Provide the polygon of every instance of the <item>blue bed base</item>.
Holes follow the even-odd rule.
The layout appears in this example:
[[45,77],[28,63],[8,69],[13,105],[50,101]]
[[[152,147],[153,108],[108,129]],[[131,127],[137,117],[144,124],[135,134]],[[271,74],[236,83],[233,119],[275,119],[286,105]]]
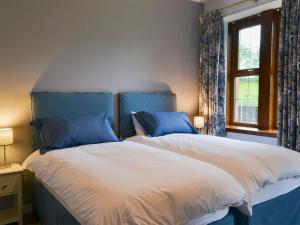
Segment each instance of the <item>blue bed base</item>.
[[33,211],[38,218],[41,224],[44,225],[80,225],[80,224],[64,207],[38,180],[35,180],[34,191],[33,207]]
[[[220,220],[212,223],[210,225],[300,225],[300,188],[271,200],[260,204],[253,207],[253,217],[248,217],[242,214],[235,208],[230,209],[230,211],[227,216]],[[33,204],[33,211],[39,219],[42,225],[79,225],[79,223],[49,191],[37,180],[35,182],[35,194]]]
[[[36,92],[32,94],[32,101],[33,119],[52,116],[67,115],[76,115],[86,113],[96,113],[103,112],[110,113],[113,117],[113,97],[111,93],[56,93]],[[300,225],[300,188],[291,192],[269,201],[258,205],[253,208],[253,217],[248,217],[242,214],[236,209],[231,209],[227,216],[221,220],[213,223],[210,225]],[[171,93],[123,93],[119,95],[119,112],[120,135],[124,138],[134,135],[130,112],[143,110],[154,111],[176,111],[176,96]],[[35,180],[35,194],[33,202],[33,210],[43,225],[79,225],[78,221],[67,211],[64,207],[41,183]],[[33,132],[34,150],[39,146],[39,138],[37,134]]]

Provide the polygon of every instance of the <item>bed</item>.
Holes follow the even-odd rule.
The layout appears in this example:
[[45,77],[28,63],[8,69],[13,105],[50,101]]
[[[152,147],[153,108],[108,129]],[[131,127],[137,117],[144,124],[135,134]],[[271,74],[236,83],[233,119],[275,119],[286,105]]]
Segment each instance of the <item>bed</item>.
[[[31,95],[31,102],[32,120],[38,118],[56,116],[63,116],[80,114],[85,113],[107,112],[113,114],[114,113],[113,106],[113,97],[111,93],[66,93],[44,92],[33,92]],[[74,218],[48,189],[37,179],[35,179],[34,186],[33,211],[43,225],[79,225],[78,221]],[[32,147],[33,151],[37,150],[40,146],[41,141],[37,131],[33,126],[32,131]]]
[[[183,134],[176,134],[172,137],[153,137],[141,137],[135,136],[135,132],[132,119],[132,112],[146,111],[155,112],[172,112],[176,111],[176,98],[175,94],[169,93],[121,93],[119,96],[119,134],[121,138],[147,145],[153,146],[180,154],[192,145],[197,146],[200,142],[205,148],[205,144],[208,146],[215,142],[220,144],[208,150],[223,151],[222,145],[222,141],[226,141],[230,147],[238,148],[238,145],[242,145],[246,142],[236,142],[231,140],[205,136],[197,135],[195,142],[188,142],[191,138],[187,136],[183,139]],[[248,194],[252,195],[253,211],[252,216],[246,216],[236,212],[234,217],[238,224],[265,225],[281,225],[300,224],[299,215],[300,210],[299,206],[300,196],[299,170],[295,174],[291,174],[291,179],[286,180],[282,179],[274,183],[270,182],[265,184],[259,189],[253,191],[248,190]],[[215,165],[222,165],[214,162],[222,162],[226,156],[228,161],[237,159],[232,155],[221,155],[225,157],[206,160]],[[209,155],[201,154],[198,158],[205,161]],[[191,151],[186,155],[195,158],[195,152]],[[262,147],[258,144],[253,144],[253,149]],[[290,163],[298,168],[296,160]],[[186,146],[182,145],[184,139],[187,139]],[[260,154],[252,156],[260,159]],[[255,164],[257,160],[253,160],[248,162]],[[234,174],[233,170],[239,170],[234,167],[230,172]],[[221,169],[227,169],[225,165]],[[299,156],[295,154],[295,158],[298,158]],[[259,170],[259,167],[253,169]],[[283,156],[282,160],[284,160],[284,155],[280,155]],[[268,145],[264,147],[270,148]],[[247,144],[252,146],[252,143]],[[243,157],[248,155],[242,155]],[[250,150],[249,155],[251,155]]]
[[[142,188],[149,183],[155,186],[164,184],[165,180],[170,180],[162,190],[157,197],[157,193],[151,198],[155,207],[146,211],[161,215],[163,205],[168,212],[168,203],[181,213],[170,213],[175,215],[180,214],[179,218],[187,219],[183,216],[197,213],[201,204],[196,204],[194,200],[210,193],[214,193],[209,201],[213,200],[218,201],[222,200],[222,204],[211,204],[212,212],[203,214],[199,217],[192,216],[186,224],[191,225],[207,224],[224,225],[242,224],[237,219],[242,222],[243,218],[236,208],[231,208],[220,206],[225,202],[229,206],[235,203],[237,207],[247,203],[246,194],[237,182],[227,173],[213,166],[203,162],[201,167],[198,161],[144,145],[125,141],[121,142],[89,145],[54,151],[41,156],[37,150],[24,163],[26,168],[30,168],[30,163],[36,158],[43,158],[31,167],[36,169],[35,194],[33,205],[33,209],[43,225],[62,225],[95,224],[99,223],[88,220],[93,208],[88,211],[82,211],[86,202],[90,201],[97,205],[99,204],[98,195],[89,195],[86,201],[82,201],[81,195],[86,192],[93,194],[94,187],[100,184],[105,197],[112,193],[119,195],[120,190],[125,192],[128,188],[137,187]],[[32,105],[33,119],[57,116],[68,116],[103,112],[113,114],[113,97],[111,93],[38,93],[32,93]],[[147,220],[139,212],[145,212],[147,204],[141,206],[140,211],[133,207],[140,206],[144,195],[135,195],[139,197],[133,196],[134,204],[130,200],[135,213],[129,221],[121,224],[147,224]],[[33,150],[38,149],[40,145],[40,138],[37,131],[33,129]],[[112,181],[122,188],[112,192],[105,186],[101,186]],[[104,171],[103,166],[112,162],[121,166]],[[156,224],[173,224],[164,218],[158,217]],[[170,188],[179,184],[180,188],[173,190],[176,195],[168,192]],[[112,222],[114,218],[109,217],[108,221],[100,224],[117,224]],[[129,185],[138,179],[142,179],[141,184]],[[190,201],[192,206],[176,204]],[[183,187],[187,191],[189,198],[183,196]],[[196,175],[190,175],[192,170],[197,172],[198,168],[200,172]],[[195,185],[197,191],[193,191],[190,184]],[[91,177],[95,178],[95,182],[88,183]],[[147,163],[148,158],[152,160],[153,164]],[[80,178],[75,187],[74,181]],[[181,202],[175,199],[184,197]],[[109,179],[100,180],[107,175]],[[81,160],[88,157],[90,161]],[[209,183],[207,177],[214,182]],[[204,201],[203,207],[209,203]],[[174,171],[177,177],[171,175]],[[119,179],[113,179],[115,174]],[[106,205],[101,207],[106,211]],[[179,219],[176,223],[182,224]],[[182,206],[186,210],[180,210]],[[97,161],[97,157],[102,160]],[[129,171],[133,173],[124,173]],[[117,197],[113,199],[118,201]]]

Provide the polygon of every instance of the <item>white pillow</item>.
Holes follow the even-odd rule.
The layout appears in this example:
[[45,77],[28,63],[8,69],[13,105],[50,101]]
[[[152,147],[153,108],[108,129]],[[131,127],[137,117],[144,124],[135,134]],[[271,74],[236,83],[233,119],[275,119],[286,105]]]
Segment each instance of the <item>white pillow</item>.
[[133,123],[135,131],[137,136],[147,136],[146,133],[144,129],[141,125],[137,120],[134,115],[136,112],[132,111],[131,111]]

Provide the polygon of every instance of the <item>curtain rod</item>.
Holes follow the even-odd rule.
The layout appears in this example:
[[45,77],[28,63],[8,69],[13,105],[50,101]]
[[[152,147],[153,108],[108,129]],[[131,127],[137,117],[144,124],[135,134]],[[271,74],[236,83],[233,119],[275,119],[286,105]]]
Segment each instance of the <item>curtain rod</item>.
[[[222,10],[234,7],[243,3],[250,2],[258,3],[260,1],[258,0],[241,0],[237,2],[226,6],[220,9],[222,9]],[[201,18],[200,16],[199,19]]]

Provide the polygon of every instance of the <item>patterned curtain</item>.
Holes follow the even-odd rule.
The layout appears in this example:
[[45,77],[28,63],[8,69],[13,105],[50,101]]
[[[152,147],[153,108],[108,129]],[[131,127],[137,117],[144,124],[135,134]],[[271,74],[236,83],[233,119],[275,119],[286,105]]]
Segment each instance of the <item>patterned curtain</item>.
[[285,147],[295,150],[300,151],[300,77],[300,4],[300,0],[283,0],[281,23],[279,56],[278,91],[279,95],[278,106],[279,113],[278,114],[278,144]]
[[213,135],[225,136],[225,72],[224,43],[224,28],[222,11],[219,10],[200,15],[200,55],[199,78],[199,85],[200,89],[199,98],[199,114],[205,117],[205,133]]

